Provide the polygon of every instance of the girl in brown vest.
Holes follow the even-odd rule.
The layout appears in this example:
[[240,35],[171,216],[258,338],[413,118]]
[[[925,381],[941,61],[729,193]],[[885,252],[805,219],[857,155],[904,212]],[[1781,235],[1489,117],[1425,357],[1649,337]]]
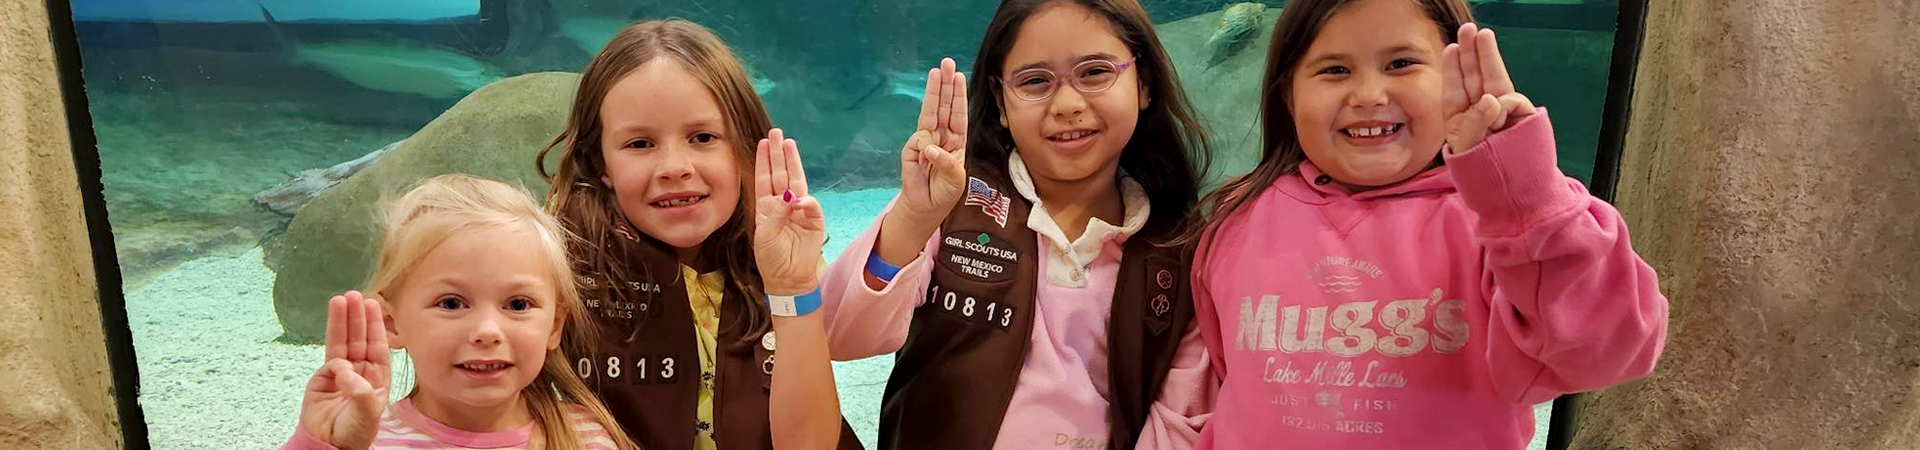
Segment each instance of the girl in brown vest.
[[1189,448],[1209,414],[1213,381],[1188,303],[1186,257],[1168,246],[1197,195],[1209,148],[1144,8],[1135,0],[1006,0],[1001,3],[985,33],[969,84],[948,59],[930,73],[917,129],[901,152],[902,189],[889,208],[829,269],[823,284],[833,356],[844,361],[898,351],[881,412],[881,449]]
[[540,171],[551,176],[548,207],[579,240],[570,252],[590,311],[601,331],[589,356],[575,360],[575,369],[596,390],[635,441],[646,449],[769,449],[777,439],[782,449],[858,448],[841,420],[820,317],[811,313],[824,233],[820,206],[809,196],[795,143],[776,130],[733,53],[706,28],[680,19],[635,23],[617,34],[585,69],[565,128],[539,156]]

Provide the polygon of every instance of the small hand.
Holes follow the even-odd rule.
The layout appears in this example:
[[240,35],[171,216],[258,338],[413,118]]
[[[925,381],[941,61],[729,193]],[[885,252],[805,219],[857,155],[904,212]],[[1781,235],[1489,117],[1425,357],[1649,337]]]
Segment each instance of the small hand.
[[894,210],[920,220],[937,221],[945,217],[958,201],[966,186],[965,162],[968,119],[966,77],[957,71],[952,58],[945,58],[938,68],[930,70],[916,130],[903,147],[901,159],[902,189]]
[[1477,145],[1487,137],[1536,112],[1536,107],[1527,97],[1516,92],[1497,45],[1493,31],[1468,22],[1458,30],[1458,43],[1448,45],[1442,53],[1443,106],[1448,118],[1447,142],[1452,152],[1463,152]]
[[824,216],[820,205],[809,193],[796,142],[785,138],[782,130],[774,129],[757,145],[754,171],[755,223],[753,242],[756,262],[768,295],[799,295],[813,290],[818,285],[817,274],[822,259],[821,250],[825,241]]
[[377,300],[365,298],[356,290],[330,298],[326,339],[326,361],[310,380],[303,398],[299,423],[309,435],[341,449],[359,450],[368,448],[374,440],[388,397],[390,368],[387,333],[381,306]]

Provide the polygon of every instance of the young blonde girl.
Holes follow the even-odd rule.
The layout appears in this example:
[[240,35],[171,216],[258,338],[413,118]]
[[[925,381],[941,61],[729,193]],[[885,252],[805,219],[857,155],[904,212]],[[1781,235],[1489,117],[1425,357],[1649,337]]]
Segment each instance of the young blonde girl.
[[584,286],[589,309],[601,332],[595,350],[572,363],[634,439],[647,449],[760,449],[859,448],[841,420],[819,315],[811,315],[825,234],[820,205],[809,195],[795,142],[774,129],[743,68],[727,47],[706,28],[684,20],[656,20],[632,24],[616,35],[585,69],[569,113],[567,126],[539,156],[539,171],[550,176],[548,207],[580,241],[568,252]]
[[902,189],[887,211],[830,266],[824,287],[834,358],[847,360],[894,352],[897,358],[880,415],[881,449],[1184,448],[1191,446],[1209,413],[1213,383],[1189,306],[1184,254],[1169,245],[1198,193],[1209,149],[1145,9],[1134,0],[1009,0],[1001,2],[988,26],[968,83],[949,60],[930,72],[918,126],[902,150]]
[[[393,202],[387,210],[383,244],[367,297],[354,290],[330,299],[326,342],[326,362],[308,383],[297,433],[282,449],[350,449],[487,448],[573,450],[635,449],[597,398],[569,369],[562,336],[583,333],[585,314],[565,258],[565,232],[522,191],[498,182],[447,174],[424,181]],[[404,399],[389,406],[389,347],[406,350],[414,366],[415,387]]]
[[1265,154],[1254,172],[1228,183],[1202,203],[1212,210],[1193,275],[1200,326],[1223,382],[1216,413],[1201,439],[1201,448],[1253,448],[1277,445],[1322,449],[1430,448],[1437,449],[1525,449],[1534,431],[1532,405],[1565,393],[1599,389],[1649,374],[1663,346],[1667,307],[1653,270],[1635,254],[1619,213],[1558,170],[1549,115],[1515,90],[1491,31],[1476,28],[1464,0],[1296,0],[1289,3],[1276,25],[1263,92]]

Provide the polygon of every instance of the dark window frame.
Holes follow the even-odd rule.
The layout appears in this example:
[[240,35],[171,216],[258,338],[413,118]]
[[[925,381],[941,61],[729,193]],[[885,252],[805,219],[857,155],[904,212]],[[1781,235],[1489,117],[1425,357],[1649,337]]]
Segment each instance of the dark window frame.
[[[1589,189],[1592,195],[1613,204],[1618,186],[1621,156],[1631,113],[1631,101],[1637,66],[1645,34],[1645,23],[1648,0],[1622,0],[1619,5],[1606,98],[1603,107],[1602,122]],[[1563,450],[1569,448],[1578,428],[1578,415],[1583,394],[1568,394],[1553,400],[1545,444],[1546,450]]]
[[137,360],[127,316],[123,282],[105,201],[100,154],[84,83],[79,45],[75,32],[71,4],[69,0],[46,0],[45,4],[49,21],[49,37],[54,51],[61,94],[89,239],[98,302],[103,328],[122,447],[129,450],[150,450],[147,425],[139,399],[140,386]]

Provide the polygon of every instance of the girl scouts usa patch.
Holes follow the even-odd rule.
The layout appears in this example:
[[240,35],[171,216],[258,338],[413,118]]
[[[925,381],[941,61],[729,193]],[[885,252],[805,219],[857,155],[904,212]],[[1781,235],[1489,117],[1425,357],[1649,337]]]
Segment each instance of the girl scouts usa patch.
[[938,264],[973,281],[987,283],[996,283],[1010,281],[1019,262],[1019,255],[1007,242],[980,231],[963,231],[948,232],[941,240],[944,251],[940,252]]

